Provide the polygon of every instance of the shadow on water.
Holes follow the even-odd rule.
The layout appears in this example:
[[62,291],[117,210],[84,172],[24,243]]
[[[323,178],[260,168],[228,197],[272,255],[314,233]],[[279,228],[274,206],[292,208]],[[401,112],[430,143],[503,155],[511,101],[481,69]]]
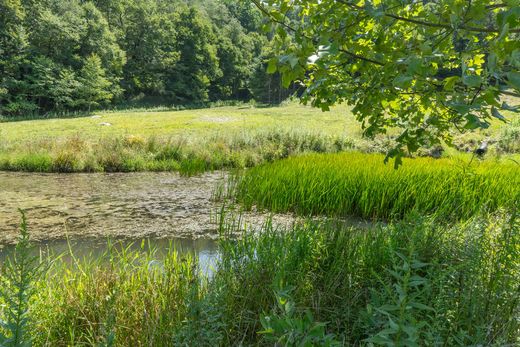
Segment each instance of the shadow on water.
[[[216,241],[209,239],[185,239],[181,238],[159,239],[144,239],[140,241],[128,239],[122,239],[84,238],[85,239],[63,240],[55,240],[33,243],[32,248],[33,255],[37,256],[43,259],[49,256],[52,259],[59,257],[65,262],[71,264],[74,258],[82,262],[86,262],[99,261],[108,263],[109,259],[107,253],[110,244],[114,253],[120,253],[124,250],[129,251],[134,251],[144,254],[152,254],[153,260],[161,261],[168,252],[172,251],[177,252],[180,256],[190,254],[198,258],[198,264],[202,274],[211,275],[216,268],[219,258],[218,246]],[[12,255],[14,249],[14,245],[0,246],[0,263],[4,262],[6,258]]]

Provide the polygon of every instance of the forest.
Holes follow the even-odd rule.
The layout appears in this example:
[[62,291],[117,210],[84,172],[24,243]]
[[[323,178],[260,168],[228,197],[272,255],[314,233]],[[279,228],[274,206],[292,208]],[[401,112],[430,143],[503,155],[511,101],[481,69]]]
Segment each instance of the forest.
[[266,60],[273,55],[271,44],[272,34],[261,29],[265,20],[252,3],[236,0],[217,1],[185,0],[99,0],[93,1],[69,0],[11,0],[0,2],[0,60],[0,115],[14,116],[106,108],[116,105],[200,105],[213,101],[234,100],[247,101],[254,97],[259,102],[278,103],[289,95],[291,91],[283,88],[279,76],[266,74]]

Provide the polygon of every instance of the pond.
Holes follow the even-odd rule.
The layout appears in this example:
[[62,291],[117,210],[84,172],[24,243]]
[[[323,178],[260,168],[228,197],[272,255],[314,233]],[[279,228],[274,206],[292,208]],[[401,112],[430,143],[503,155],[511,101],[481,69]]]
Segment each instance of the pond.
[[[60,256],[63,261],[70,263],[74,262],[73,258],[81,262],[85,261],[89,262],[95,259],[107,259],[108,244],[112,245],[115,252],[119,252],[123,249],[127,250],[153,254],[153,258],[160,261],[165,254],[170,250],[175,251],[182,255],[189,253],[197,257],[199,268],[203,274],[212,274],[216,268],[219,258],[218,244],[215,240],[202,238],[196,239],[184,239],[180,238],[160,239],[148,239],[139,241],[130,239],[112,239],[90,238],[83,238],[74,240],[56,240],[37,242],[33,243],[31,253],[43,259],[49,254],[53,260],[56,256]],[[0,250],[0,263],[6,260],[7,257],[11,256],[14,249],[14,245],[4,245]]]
[[[227,180],[225,172],[208,173],[192,177],[184,177],[174,173],[104,173],[47,174],[8,172],[0,172],[0,248],[5,248],[3,254],[16,239],[20,220],[19,208],[25,210],[30,234],[38,249],[59,253],[67,249],[67,239],[71,242],[75,254],[95,256],[106,249],[107,238],[140,244],[140,240],[147,240],[157,248],[164,249],[172,242],[183,249],[207,258],[215,254],[218,225],[216,220],[223,203],[213,200],[215,190]],[[241,212],[241,223],[257,227],[270,217],[275,224],[288,225],[294,221],[293,217],[286,215],[269,216],[265,213]]]

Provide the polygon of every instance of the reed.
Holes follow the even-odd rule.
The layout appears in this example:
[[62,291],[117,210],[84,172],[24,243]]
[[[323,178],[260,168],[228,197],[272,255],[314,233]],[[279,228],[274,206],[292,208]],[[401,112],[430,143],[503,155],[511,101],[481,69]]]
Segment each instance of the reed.
[[350,138],[339,136],[331,136],[324,133],[269,129],[242,133],[213,134],[202,137],[197,136],[149,137],[129,135],[106,138],[94,142],[80,135],[64,139],[50,139],[23,144],[23,146],[12,145],[8,148],[0,149],[0,170],[39,172],[123,172],[146,171],[176,171],[189,175],[213,170],[249,167],[287,157],[294,154],[312,152],[337,152],[354,147]]
[[235,176],[234,181],[232,195],[247,208],[257,207],[277,212],[294,212],[300,215],[323,215],[341,217],[355,216],[372,219],[380,218],[387,219],[400,218],[411,212],[418,212],[422,214],[433,214],[442,218],[462,219],[468,218],[482,210],[491,211],[518,203],[520,195],[520,166],[514,162],[423,158],[405,159],[403,165],[397,170],[391,165],[384,165],[383,155],[348,152],[336,154],[309,154],[259,166],[248,170]]

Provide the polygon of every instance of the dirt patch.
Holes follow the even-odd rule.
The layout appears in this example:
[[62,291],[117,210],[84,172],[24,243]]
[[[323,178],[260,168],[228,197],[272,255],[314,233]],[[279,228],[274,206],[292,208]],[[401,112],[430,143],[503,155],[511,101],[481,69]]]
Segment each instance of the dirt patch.
[[200,121],[212,123],[226,123],[230,122],[234,120],[234,118],[230,117],[220,116],[222,117],[208,116],[203,116],[199,118]]

